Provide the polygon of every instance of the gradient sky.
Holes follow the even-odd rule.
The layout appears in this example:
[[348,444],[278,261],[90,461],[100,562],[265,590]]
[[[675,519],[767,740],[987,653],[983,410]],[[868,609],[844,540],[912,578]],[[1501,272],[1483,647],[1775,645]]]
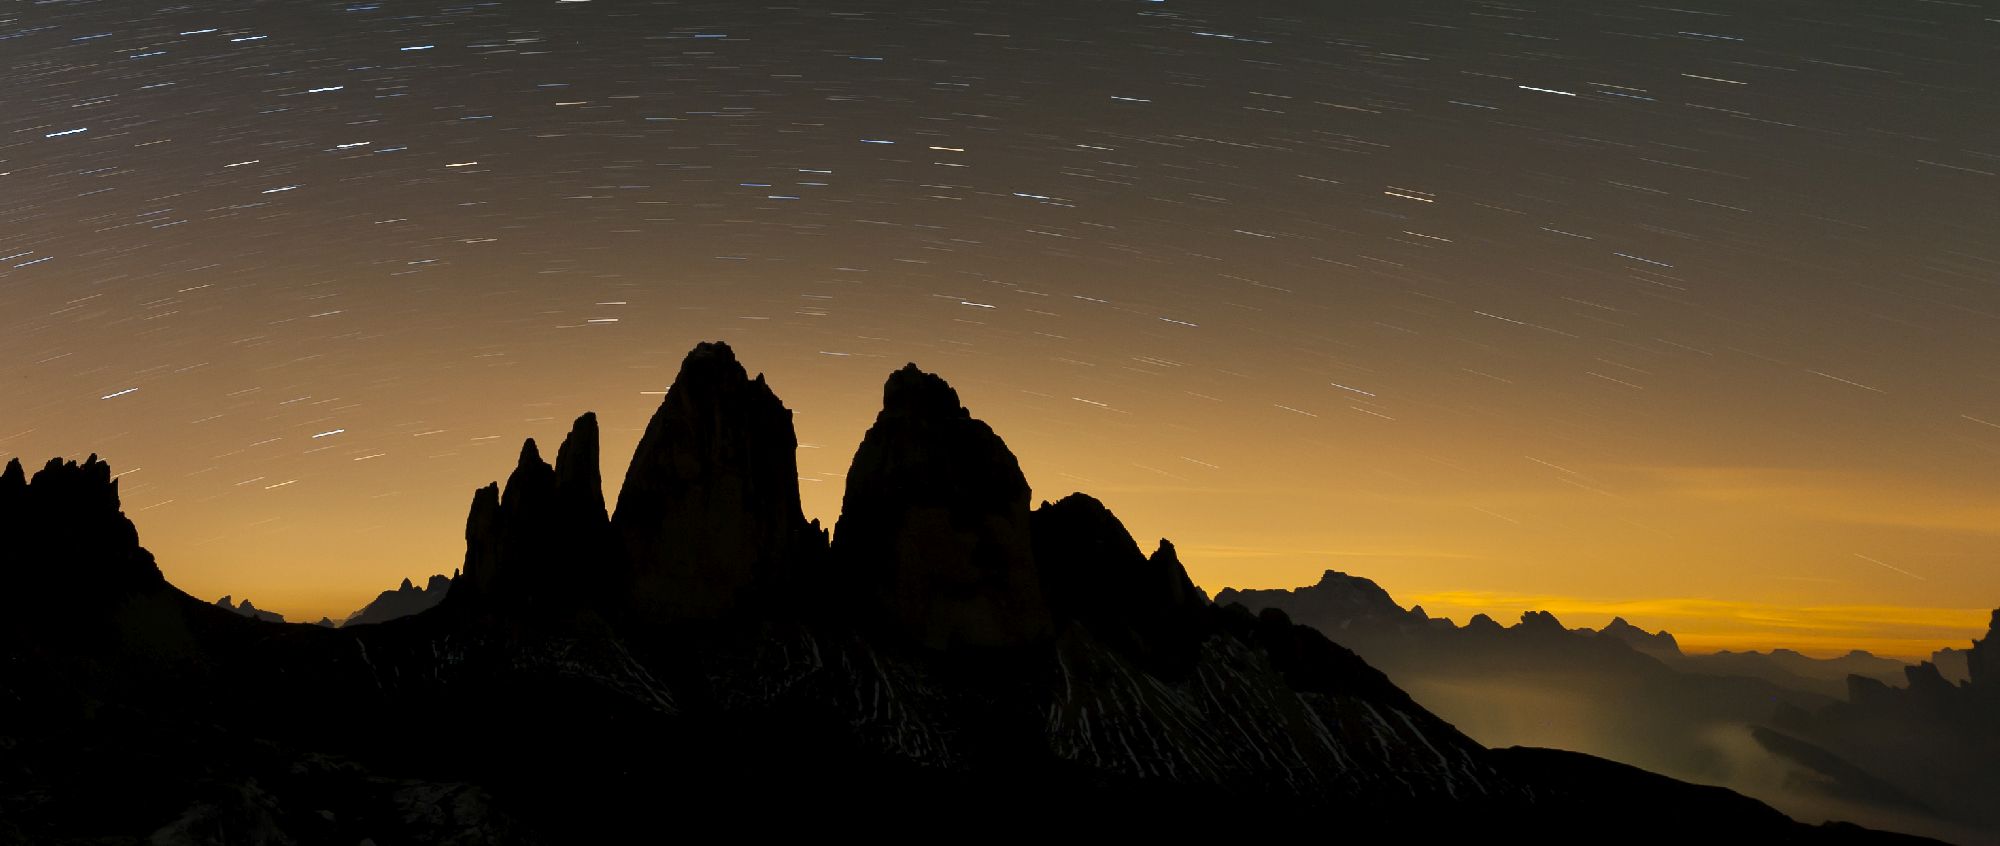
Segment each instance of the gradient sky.
[[1438,615],[1548,608],[1575,626],[1623,615],[1702,647],[1870,648],[1911,656],[1972,637],[2000,598],[2000,6],[1990,2],[1363,2],[1071,0],[775,6],[713,2],[294,2],[169,7],[121,1],[11,4],[0,24],[0,456],[103,455],[120,471],[127,509],[171,580],[198,597],[241,596],[296,619],[340,618],[395,582],[457,567],[471,490],[508,472],[522,437],[558,438],[580,411],[600,412],[613,485],[680,357],[699,339],[727,339],[797,413],[806,511],[829,523],[885,374],[908,360],[945,375],[1019,455],[1039,500],[1082,489],[1104,498],[1142,539],[1172,536],[1206,589],[1308,585],[1327,567],[1367,576]]

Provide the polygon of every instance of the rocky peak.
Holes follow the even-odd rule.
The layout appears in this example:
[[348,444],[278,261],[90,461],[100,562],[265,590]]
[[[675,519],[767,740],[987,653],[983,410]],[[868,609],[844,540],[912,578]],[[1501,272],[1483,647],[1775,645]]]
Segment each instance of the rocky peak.
[[[481,606],[483,611],[528,607],[564,613],[579,610],[581,597],[608,595],[616,590],[609,582],[611,547],[597,470],[597,436],[595,416],[586,413],[576,424],[558,451],[558,467],[546,463],[534,438],[526,439],[504,489],[491,485],[476,492],[467,524],[466,588],[451,607]],[[375,602],[348,621],[366,616],[370,622],[408,613],[385,607],[374,614]],[[436,591],[451,580],[433,575],[426,589]],[[406,578],[397,591],[423,593]]]
[[398,588],[398,592],[410,592],[416,590],[416,589],[412,581],[407,577],[403,579]]
[[1641,652],[1658,656],[1679,656],[1680,652],[1677,641],[1672,634],[1664,630],[1654,633],[1650,633],[1639,627],[1632,625],[1622,617],[1616,617],[1608,624],[1593,634],[1622,641],[1636,650]]
[[1119,520],[1098,499],[1077,492],[1054,503],[1045,502],[1031,514],[1034,548],[1043,589],[1049,600],[1050,611],[1060,623],[1122,598],[1121,580],[1137,575],[1147,558]]
[[996,434],[959,404],[958,395],[942,379],[910,365],[892,374],[885,383],[883,408],[861,443],[847,477],[842,510],[833,538],[833,552],[844,577],[858,585],[869,607],[907,635],[932,648],[1011,646],[1040,640],[1052,634],[1051,619],[1035,565],[1027,483],[1016,458]]
[[1115,645],[1145,658],[1165,658],[1164,652],[1185,653],[1187,644],[1174,636],[1195,626],[1194,619],[1206,603],[1186,575],[1170,542],[1164,540],[1152,557],[1145,556],[1120,521],[1099,500],[1079,492],[1052,504],[1046,502],[1031,515],[1036,566],[1055,625],[1079,623]]
[[625,581],[638,610],[650,616],[678,619],[713,619],[731,616],[794,582],[799,567],[814,556],[818,535],[804,519],[798,490],[797,441],[790,413],[759,375],[752,380],[726,343],[700,343],[687,357],[641,439],[618,496],[612,524],[630,562]]
[[1544,635],[1569,634],[1569,632],[1551,612],[1530,610],[1523,613],[1519,624],[1515,628],[1517,632]]
[[892,373],[885,384],[883,406],[879,417],[948,420],[971,420],[970,411],[963,407],[956,391],[941,377],[921,370],[913,363],[907,363],[904,367]]
[[558,450],[555,466],[555,485],[558,498],[575,519],[602,522],[608,520],[601,477],[598,422],[594,412],[586,412],[576,420]]
[[524,517],[551,506],[555,497],[556,479],[555,470],[542,459],[534,438],[529,438],[524,441],[516,467],[506,482],[501,501],[502,508],[514,519]]

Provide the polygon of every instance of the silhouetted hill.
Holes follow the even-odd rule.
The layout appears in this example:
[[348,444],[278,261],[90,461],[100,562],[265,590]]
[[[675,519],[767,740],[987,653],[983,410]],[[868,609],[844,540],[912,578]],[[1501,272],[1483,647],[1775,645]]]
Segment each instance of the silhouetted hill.
[[[1804,816],[1848,818],[1962,838],[1991,838],[1965,826],[1993,826],[1986,815],[1958,809],[1949,796],[1958,791],[1993,788],[1998,767],[1975,729],[1943,721],[1922,730],[1941,744],[1963,737],[1969,745],[1934,753],[1983,774],[1928,781],[1905,770],[1923,767],[1914,757],[1892,754],[1909,730],[1889,724],[1925,713],[1910,703],[1934,701],[1946,686],[1928,663],[1918,668],[1859,652],[1831,659],[1814,659],[1789,651],[1685,655],[1667,632],[1648,633],[1618,618],[1601,630],[1567,629],[1548,612],[1527,612],[1516,626],[1504,627],[1482,614],[1462,627],[1401,607],[1370,579],[1328,571],[1316,584],[1291,590],[1222,590],[1216,602],[1281,609],[1331,636],[1386,672],[1423,704],[1485,744],[1558,747],[1599,755],[1694,781],[1727,785]],[[1869,730],[1832,728],[1862,712],[1838,703],[1851,688],[1874,716]],[[1918,698],[1908,701],[1878,679],[1891,666],[1909,678]],[[1799,728],[1808,723],[1825,729],[1818,735]],[[1834,676],[1844,670],[1871,674]]]
[[[941,379],[908,366],[888,379],[882,411],[857,452],[834,538],[799,518],[789,412],[717,342],[691,354],[639,447],[612,517],[595,489],[596,419],[581,417],[550,467],[530,440],[505,484],[479,489],[468,516],[464,572],[435,608],[376,626],[268,626],[192,598],[167,585],[122,513],[106,466],[53,463],[28,483],[15,463],[0,478],[0,534],[28,553],[7,558],[0,604],[0,842],[568,843],[649,840],[726,825],[767,832],[824,833],[830,820],[945,832],[1077,820],[1137,832],[1182,830],[1190,816],[1215,808],[1266,824],[1336,824],[1342,835],[1595,837],[1644,825],[1638,840],[1704,836],[1756,841],[1828,842],[1869,833],[1800,825],[1754,801],[1572,754],[1487,750],[1424,708],[1359,656],[1278,611],[1203,603],[1167,542],[1147,557],[1101,502],[1078,495],[1029,510],[1028,487],[1012,454]],[[42,610],[24,584],[78,598],[88,613]]]
[[438,605],[452,586],[455,576],[432,575],[423,587],[416,586],[406,577],[396,589],[384,591],[362,608],[349,615],[340,625],[345,626],[379,623],[420,613]]
[[1686,658],[1674,636],[1665,630],[1650,633],[1631,624],[1622,617],[1615,617],[1604,628],[1594,631],[1584,628],[1574,630],[1583,634],[1592,634],[1619,640],[1636,651],[1667,661]]
[[229,610],[242,616],[263,621],[281,623],[285,622],[284,617],[280,614],[255,608],[248,598],[241,600],[240,604],[232,604],[233,596],[225,595],[215,603],[217,607]]

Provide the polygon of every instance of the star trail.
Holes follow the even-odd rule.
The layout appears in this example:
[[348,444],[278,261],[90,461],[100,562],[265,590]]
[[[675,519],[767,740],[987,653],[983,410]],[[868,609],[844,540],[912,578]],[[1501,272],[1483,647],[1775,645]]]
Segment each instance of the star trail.
[[878,405],[882,378],[908,360],[946,376],[1017,452],[1040,501],[1082,489],[1105,499],[1141,537],[1171,536],[1203,588],[1295,586],[1337,567],[1459,618],[1533,599],[1577,625],[1646,607],[1687,643],[1922,653],[1975,631],[2000,588],[2000,90],[2000,6],[1990,2],[1360,2],[1096,0],[766,6],[715,2],[273,2],[216,7],[102,1],[11,3],[0,15],[0,457],[103,454],[119,472],[126,507],[171,580],[200,597],[232,593],[297,619],[339,618],[385,587],[457,566],[471,490],[506,473],[522,437],[555,438],[585,409],[605,422],[607,477],[614,480],[687,347],[727,339],[796,412],[806,511],[831,524],[849,458]]

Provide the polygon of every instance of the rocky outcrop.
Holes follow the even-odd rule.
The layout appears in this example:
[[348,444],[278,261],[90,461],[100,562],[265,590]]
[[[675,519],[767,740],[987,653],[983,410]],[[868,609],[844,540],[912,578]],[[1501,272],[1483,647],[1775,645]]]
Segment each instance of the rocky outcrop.
[[[89,597],[92,606],[82,613],[87,617],[120,600],[168,589],[151,553],[140,546],[136,529],[121,510],[118,481],[94,453],[81,463],[51,458],[30,480],[18,460],[10,460],[0,475],[0,536],[9,547],[0,558],[0,579],[5,579],[5,592],[30,597]],[[69,603],[31,602],[11,611],[25,622],[47,617],[76,615]]]
[[285,622],[284,616],[278,613],[255,608],[250,599],[246,598],[241,600],[240,604],[232,604],[233,596],[225,595],[214,604],[218,607],[230,611],[244,617],[268,622],[279,623]]
[[349,615],[340,625],[345,626],[379,623],[421,613],[439,605],[450,589],[455,577],[435,573],[428,580],[425,586],[419,587],[406,577],[396,589],[382,592],[364,607]]
[[734,616],[769,601],[774,593],[796,585],[801,570],[820,560],[815,551],[824,548],[824,534],[804,519],[798,490],[797,443],[790,413],[759,375],[752,380],[726,343],[702,343],[689,354],[638,444],[611,521],[627,558],[624,586],[635,609],[645,617],[675,620],[711,620]]
[[1052,634],[1051,616],[1035,566],[1029,507],[1029,487],[1014,455],[986,424],[972,417],[949,384],[912,364],[892,374],[885,384],[883,407],[857,451],[850,469],[832,547],[840,578],[855,585],[863,603],[896,630],[931,648],[1016,646],[1044,640]]

